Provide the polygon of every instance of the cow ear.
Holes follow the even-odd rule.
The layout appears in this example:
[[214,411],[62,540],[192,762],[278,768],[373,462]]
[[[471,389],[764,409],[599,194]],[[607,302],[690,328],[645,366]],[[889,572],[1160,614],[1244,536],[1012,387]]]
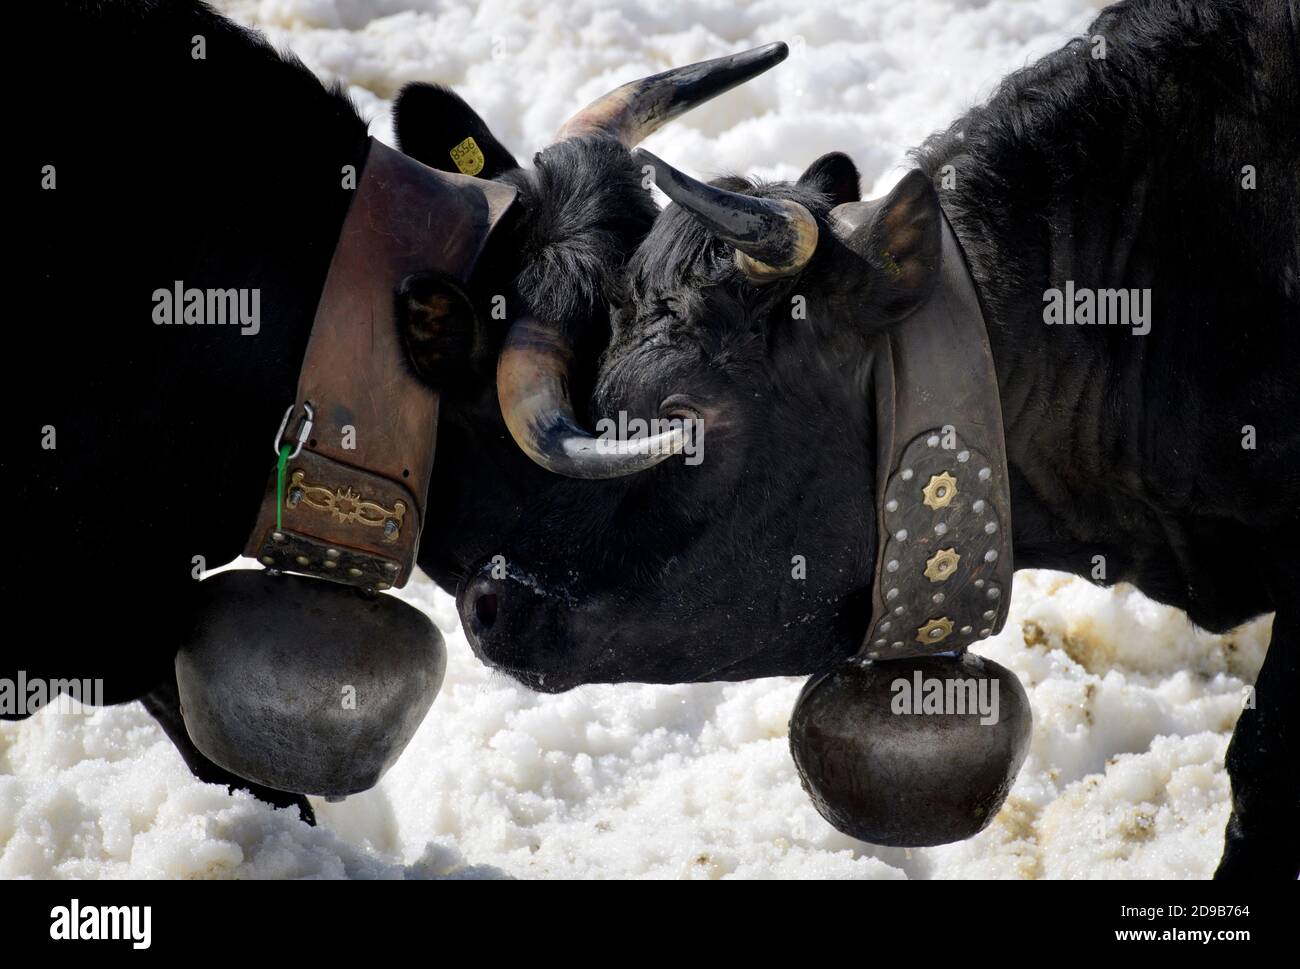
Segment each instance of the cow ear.
[[445,87],[423,83],[405,85],[399,94],[394,107],[394,124],[399,146],[404,153],[432,168],[490,179],[519,166],[514,157],[495,137],[480,117],[461,97]]
[[870,266],[866,295],[868,304],[879,323],[893,323],[907,316],[929,297],[937,283],[941,254],[941,211],[937,194],[930,180],[920,170],[913,170],[880,202],[874,204],[866,220],[854,230],[847,245]]
[[410,361],[417,374],[430,385],[439,390],[453,388],[472,376],[483,350],[477,315],[470,297],[455,281],[439,273],[416,273],[404,279],[397,293],[397,318]]
[[797,186],[819,192],[829,197],[832,206],[861,200],[859,172],[849,156],[840,152],[831,152],[822,156],[812,163],[799,179]]

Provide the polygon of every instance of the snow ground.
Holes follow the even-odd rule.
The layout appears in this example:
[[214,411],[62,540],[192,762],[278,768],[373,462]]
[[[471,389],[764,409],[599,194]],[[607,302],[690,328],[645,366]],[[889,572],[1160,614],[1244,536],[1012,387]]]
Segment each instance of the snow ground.
[[[309,829],[293,814],[197,781],[140,705],[100,709],[89,716],[43,713],[22,724],[0,724],[0,878],[499,877],[1207,877],[1220,855],[1230,789],[1221,761],[1245,691],[1262,662],[1268,639],[1267,618],[1221,638],[1196,630],[1180,615],[1123,586],[1108,592],[1057,574],[1021,572],[1007,629],[979,650],[1017,673],[1030,696],[1035,720],[1031,753],[1007,804],[988,831],[965,843],[910,851],[869,847],[839,834],[819,818],[800,787],[786,745],[786,723],[801,681],[792,679],[683,686],[591,686],[553,697],[535,695],[474,660],[448,597],[421,579],[405,596],[433,615],[447,637],[450,659],[444,690],[402,759],[376,789],[338,804],[315,803],[321,827]],[[781,38],[792,44],[791,61],[649,139],[650,149],[696,175],[732,171],[790,178],[825,150],[845,150],[858,162],[868,194],[878,194],[900,177],[905,150],[978,99],[1005,73],[1052,48],[1085,26],[1100,5],[1079,0],[759,0],[753,3],[623,0],[610,4],[540,0],[224,0],[216,6],[258,27],[324,77],[343,79],[379,137],[391,141],[388,102],[404,82],[420,79],[452,83],[524,159],[582,102],[631,77]]]

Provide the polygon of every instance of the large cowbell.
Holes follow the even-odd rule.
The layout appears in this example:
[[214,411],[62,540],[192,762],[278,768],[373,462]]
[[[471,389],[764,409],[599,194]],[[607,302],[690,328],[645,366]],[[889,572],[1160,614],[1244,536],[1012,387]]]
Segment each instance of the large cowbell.
[[424,522],[435,448],[439,395],[412,372],[398,326],[396,296],[410,280],[427,273],[464,285],[493,227],[513,202],[514,190],[488,181],[437,172],[374,140],[334,251],[301,367],[296,396],[274,439],[277,457],[246,552],[269,569],[224,571],[202,581],[193,631],[176,656],[175,668],[186,729],[199,752],[236,775],[277,790],[338,797],[365,790],[375,784],[412,738],[441,686],[447,662],[442,638],[427,616],[384,591],[403,586],[411,574]]
[[341,797],[372,787],[399,756],[426,715],[442,683],[447,660],[442,637],[426,615],[394,597],[316,579],[245,569],[221,572],[203,581],[194,632],[177,656],[176,669],[182,710],[190,738],[206,757],[235,774],[276,790]]
[[790,721],[790,747],[803,784],[820,813],[840,831],[872,844],[903,847],[931,846],[970,838],[990,824],[1006,798],[1027,753],[1032,720],[1028,699],[1014,674],[998,664],[968,652],[881,662],[859,659],[808,681],[800,695]]

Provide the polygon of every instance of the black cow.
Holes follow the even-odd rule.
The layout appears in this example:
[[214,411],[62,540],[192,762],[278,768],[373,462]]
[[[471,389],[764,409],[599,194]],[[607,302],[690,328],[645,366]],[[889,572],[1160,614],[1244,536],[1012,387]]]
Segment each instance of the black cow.
[[[107,704],[142,698],[199,778],[249,789],[272,804],[293,804],[311,821],[307,799],[247,782],[212,763],[191,742],[182,718],[171,659],[195,623],[200,571],[233,561],[244,549],[272,462],[268,446],[294,392],[316,309],[340,229],[369,156],[366,126],[341,90],[325,88],[304,66],[197,2],[86,1],[40,4],[22,30],[46,68],[31,131],[19,144],[22,198],[33,214],[30,233],[19,233],[31,266],[14,287],[19,303],[6,349],[5,415],[18,438],[0,457],[14,500],[4,598],[10,614],[32,617],[26,643],[11,635],[0,677],[9,683],[99,679]],[[438,274],[415,274],[393,294],[417,371],[443,390],[448,446],[435,465],[434,502],[451,500],[457,513],[426,528],[472,560],[501,537],[496,524],[512,513],[510,500],[469,501],[471,481],[506,460],[518,495],[556,480],[523,456],[503,432],[490,378],[477,379],[483,360],[493,358],[502,334],[479,326],[460,290]],[[561,198],[569,241],[540,254],[520,276],[533,304],[565,314],[584,299],[603,306],[612,293],[581,291],[591,274],[618,265],[654,222],[655,208],[614,141],[559,145],[565,174],[529,199]],[[770,65],[771,52],[681,73],[640,89],[632,106],[653,126],[649,103],[671,116]],[[177,288],[258,293],[255,324],[168,327],[155,296]],[[554,229],[551,208],[523,207],[477,277],[476,292],[492,292],[502,258]],[[491,397],[489,427],[480,440],[467,442],[455,428],[482,425],[482,402]],[[608,101],[573,121],[584,132],[610,120]],[[440,575],[445,548],[431,547],[420,560]],[[480,132],[488,166],[497,166],[499,145]]]
[[[427,86],[404,91],[396,117],[403,148],[431,165],[450,168],[448,149],[467,133],[487,148],[484,174],[519,186],[524,216],[473,289],[483,306],[505,289],[518,319],[505,343],[533,369],[523,392],[519,368],[502,368],[500,398],[514,435],[536,463],[588,480],[537,481],[512,449],[490,392],[471,393],[442,433],[440,461],[453,453],[460,473],[435,482],[450,527],[425,540],[420,563],[444,586],[457,588],[462,617],[478,655],[539,690],[561,691],[586,682],[674,682],[820,673],[862,647],[876,552],[871,342],[921,301],[942,205],[965,249],[987,320],[1006,428],[1017,564],[1131,583],[1216,632],[1274,610],[1273,643],[1227,757],[1235,797],[1220,874],[1295,874],[1300,867],[1300,737],[1298,731],[1300,472],[1300,97],[1295,6],[1256,0],[1131,0],[1103,11],[1086,36],[1006,79],[994,96],[917,150],[918,167],[883,202],[867,249],[836,232],[831,207],[859,199],[858,172],[843,154],[818,158],[794,185],[718,179],[716,193],[626,149],[613,125],[543,151],[526,174],[458,97]],[[705,458],[697,467],[675,459],[650,468],[598,453],[580,427],[623,413],[643,418],[688,414],[704,421]],[[1066,286],[1150,292],[1150,326],[1045,326],[1045,296]],[[649,170],[683,202],[654,215],[638,182]],[[502,331],[488,323],[477,375],[488,375]],[[799,245],[810,220],[820,229],[815,252]],[[807,557],[807,579],[791,577],[794,555]],[[806,319],[792,319],[792,297],[806,297]]]

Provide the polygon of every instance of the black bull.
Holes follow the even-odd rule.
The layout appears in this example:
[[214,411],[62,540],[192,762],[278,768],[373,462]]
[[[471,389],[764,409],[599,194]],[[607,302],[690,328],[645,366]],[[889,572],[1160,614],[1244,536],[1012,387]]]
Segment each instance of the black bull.
[[[987,321],[1005,421],[1017,564],[1130,583],[1224,631],[1258,614],[1274,611],[1273,641],[1227,763],[1235,792],[1222,873],[1295,872],[1300,865],[1300,101],[1294,37],[1285,6],[1264,3],[1127,3],[1105,11],[1087,34],[1107,38],[1107,57],[1082,39],[1004,81],[994,96],[916,154],[925,179],[907,179],[883,206],[885,253],[848,275],[827,213],[859,196],[854,166],[842,155],[817,160],[795,185],[718,184],[744,197],[778,200],[819,227],[820,243],[799,252],[797,219],[738,233],[676,204],[659,213],[628,147],[644,124],[607,106],[572,123],[525,173],[474,113],[450,92],[408,88],[397,107],[403,149],[433,167],[454,170],[450,150],[471,135],[484,156],[479,176],[512,183],[521,193],[512,217],[463,291],[415,279],[402,294],[413,367],[446,392],[421,566],[457,598],[478,655],[540,689],[639,679],[658,683],[823,672],[858,652],[870,610],[876,539],[869,346],[884,328],[902,326],[925,274],[890,230],[934,221],[940,199],[968,255]],[[31,301],[8,358],[4,395],[20,440],[6,452],[19,510],[7,602],[41,618],[40,641],[12,653],[26,674],[104,677],[108,703],[142,696],[201,778],[242,785],[190,745],[176,707],[168,660],[188,622],[196,555],[212,567],[234,558],[243,543],[267,469],[266,443],[288,399],[347,197],[339,189],[344,166],[364,167],[364,126],[338,94],[202,8],[170,7],[144,17],[116,4],[52,8],[31,35],[50,40],[49,62],[64,65],[26,145],[31,171],[57,173],[57,189],[25,187],[39,213]],[[580,480],[549,472],[582,427],[621,415],[686,416],[702,421],[706,458],[558,470],[616,480]],[[260,334],[245,340],[236,329],[154,327],[148,294],[182,279],[187,286],[261,290]],[[533,396],[551,409],[515,412],[508,430],[491,379],[510,324],[540,327],[563,365],[549,392]],[[1044,296],[1052,290],[1126,290],[1150,295],[1150,328],[1044,325]],[[147,91],[158,99],[146,114],[124,109],[118,91]],[[70,596],[53,581],[69,569],[94,571]],[[206,60],[195,60],[190,38],[209,40]],[[792,556],[804,555],[806,577],[793,578]],[[254,788],[273,803],[303,799]],[[46,363],[35,386],[21,370]]]

